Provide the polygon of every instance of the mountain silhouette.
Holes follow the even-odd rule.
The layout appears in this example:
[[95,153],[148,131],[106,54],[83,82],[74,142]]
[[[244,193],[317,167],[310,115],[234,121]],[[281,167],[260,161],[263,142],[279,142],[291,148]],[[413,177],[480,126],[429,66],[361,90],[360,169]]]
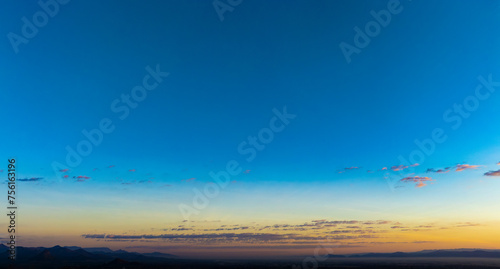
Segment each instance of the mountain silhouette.
[[500,250],[423,250],[425,251],[413,252],[404,252],[382,253],[369,253],[346,255],[329,255],[329,257],[334,258],[434,258],[450,258],[454,257],[467,258],[500,258]]
[[[56,246],[48,248],[44,247],[16,247],[16,261],[8,260],[9,250],[7,246],[0,244],[0,268],[89,268],[112,269],[125,268],[129,269],[144,268],[201,268],[205,269],[222,268],[259,268],[263,269],[272,268],[291,268],[297,261],[283,260],[270,262],[269,260],[238,260],[198,259],[183,259],[171,254],[156,252],[146,253],[128,252],[124,250],[113,250],[104,247],[90,248],[83,248],[75,246],[66,247]],[[330,260],[322,261],[322,268],[422,268],[420,263],[411,264],[407,262],[406,257],[425,261],[427,268],[500,268],[500,250],[470,249],[457,249],[455,250],[426,250],[415,252],[369,253],[345,255],[329,255]],[[461,259],[473,258],[464,262],[468,263],[478,260],[479,266],[470,264],[470,267],[456,267],[458,264],[450,264],[444,267],[442,258],[446,258],[445,262],[449,263]],[[495,267],[485,266],[485,262],[499,264]],[[404,266],[399,264],[402,258],[405,262]],[[362,258],[377,258],[367,261]],[[389,267],[390,261],[395,261]],[[330,261],[331,265],[327,266]]]
[[[140,262],[151,262],[158,263],[167,262],[169,258],[174,258],[177,256],[169,254],[156,252],[149,256],[134,252],[129,252],[122,250],[114,251],[108,248],[83,248],[74,246],[68,247],[62,247],[58,245],[49,248],[41,247],[24,247],[20,246],[16,247],[16,263],[30,267],[34,263],[41,268],[55,266],[86,264],[95,265],[105,265],[112,268],[121,264],[126,263],[135,267],[139,266]],[[0,243],[0,267],[11,262],[8,258],[10,255],[8,247]]]

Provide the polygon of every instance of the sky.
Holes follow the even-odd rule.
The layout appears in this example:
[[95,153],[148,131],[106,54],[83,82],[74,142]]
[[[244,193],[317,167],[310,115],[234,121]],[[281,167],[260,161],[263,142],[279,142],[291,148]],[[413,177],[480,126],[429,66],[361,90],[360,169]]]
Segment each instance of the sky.
[[[0,14],[2,32],[0,72],[2,98],[0,104],[4,119],[0,134],[2,200],[7,201],[7,159],[16,159],[18,246],[99,246],[143,252],[161,251],[188,257],[261,257],[265,255],[313,255],[315,247],[326,246],[334,254],[366,252],[407,251],[444,248],[498,248],[500,171],[498,109],[500,102],[500,46],[499,1],[313,1],[107,1],[45,0],[28,3],[6,2]],[[7,228],[9,219],[2,217],[0,225]],[[0,234],[3,244],[9,235],[5,231]]]

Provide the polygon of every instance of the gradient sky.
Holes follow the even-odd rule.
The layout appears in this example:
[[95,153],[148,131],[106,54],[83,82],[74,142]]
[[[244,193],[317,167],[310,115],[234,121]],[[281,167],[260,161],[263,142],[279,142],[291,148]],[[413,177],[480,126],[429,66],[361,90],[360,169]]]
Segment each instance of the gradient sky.
[[[0,44],[3,126],[0,130],[1,177],[6,179],[7,159],[16,158],[18,173],[19,245],[30,246],[72,245],[98,246],[139,251],[159,251],[188,256],[231,256],[312,254],[317,245],[334,245],[333,253],[349,253],[369,251],[407,251],[441,248],[499,248],[500,220],[498,213],[500,178],[500,128],[498,124],[500,93],[494,90],[500,80],[500,1],[399,1],[399,13],[391,15],[391,21],[347,62],[339,45],[343,42],[354,46],[355,27],[362,29],[375,17],[370,13],[387,10],[392,1],[243,1],[219,17],[212,1],[72,1],[64,4],[27,42],[13,46],[8,35],[22,35],[23,24],[43,9],[36,3],[5,2],[0,18],[4,38]],[[116,108],[125,106],[121,96],[144,82],[148,67],[170,73],[125,115]],[[82,133],[96,128],[108,118],[114,128],[74,167],[67,162],[68,147],[76,150],[81,141],[89,140]],[[271,120],[284,110],[294,115],[249,161],[249,136],[268,135]],[[226,187],[215,183],[209,172],[223,171],[231,160],[237,161],[239,170]],[[184,215],[179,208],[194,207],[193,200],[208,187],[219,191],[196,214]],[[426,154],[414,142],[432,139],[434,131],[447,138]],[[7,218],[0,218],[0,225],[7,227]],[[6,202],[6,186],[0,194]],[[493,81],[489,89],[483,81]]]

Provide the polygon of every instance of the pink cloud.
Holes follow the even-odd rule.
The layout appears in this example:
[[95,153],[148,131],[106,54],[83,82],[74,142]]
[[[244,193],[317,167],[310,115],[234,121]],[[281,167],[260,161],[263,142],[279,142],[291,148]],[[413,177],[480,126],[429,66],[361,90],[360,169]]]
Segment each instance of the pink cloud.
[[463,171],[469,169],[476,169],[480,167],[479,165],[460,164],[458,164],[452,167],[447,167],[439,169],[435,170],[437,169],[431,168],[427,169],[427,172],[442,173],[447,173],[451,171],[453,171],[453,169],[455,169],[454,171],[458,172]]
[[247,174],[250,173],[251,170],[245,170],[243,173]]
[[402,182],[413,182],[418,184],[414,187],[420,188],[425,186],[427,185],[423,182],[430,181],[434,181],[433,179],[429,177],[411,176],[410,177],[406,177],[400,180]]
[[408,166],[400,165],[396,166],[392,166],[390,169],[394,171],[398,171],[403,170],[408,168]]
[[[390,167],[391,170],[396,171],[400,171],[406,169],[410,167],[415,167],[421,165],[417,163],[415,163],[408,166],[409,165],[399,165]],[[383,170],[387,170],[387,168],[385,167],[383,168],[381,169]]]
[[130,169],[129,172],[135,172],[137,170],[133,169]]
[[67,172],[70,170],[68,169],[62,169],[58,171],[65,173],[63,172]]
[[405,182],[413,182],[428,181],[432,181],[432,178],[428,177],[412,176],[410,177],[406,177],[400,180],[400,181]]
[[87,180],[88,179],[90,179],[90,177],[86,176],[76,176],[78,177],[73,177],[77,179],[77,182],[83,182]]
[[418,188],[420,188],[425,186],[428,185],[423,182],[419,182],[416,186]]
[[188,182],[193,181],[197,179],[193,177],[194,178],[185,179],[181,180],[184,181]]
[[476,165],[461,164],[457,164],[456,166],[456,170],[454,171],[463,171],[469,169],[476,169],[480,166]]
[[70,176],[68,175],[64,175],[63,178],[68,178]]

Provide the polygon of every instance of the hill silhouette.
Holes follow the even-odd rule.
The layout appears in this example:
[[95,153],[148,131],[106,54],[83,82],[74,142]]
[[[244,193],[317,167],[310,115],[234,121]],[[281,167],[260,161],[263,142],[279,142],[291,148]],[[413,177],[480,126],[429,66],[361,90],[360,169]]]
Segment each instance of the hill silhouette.
[[[292,259],[280,259],[268,260],[262,259],[232,260],[228,259],[222,260],[215,259],[209,260],[183,259],[174,255],[160,252],[145,253],[129,252],[122,250],[113,250],[101,247],[93,248],[83,248],[75,246],[66,247],[56,246],[48,248],[42,247],[17,247],[17,261],[11,261],[7,258],[9,254],[7,246],[0,244],[0,268],[89,268],[113,269],[122,268],[134,269],[139,268],[257,268],[265,269],[269,268],[303,268],[298,266],[304,258],[299,256]],[[319,268],[468,268],[500,268],[500,250],[468,249],[457,249],[453,250],[427,250],[415,252],[369,253],[365,253],[346,255],[330,255],[328,260],[322,261]]]

